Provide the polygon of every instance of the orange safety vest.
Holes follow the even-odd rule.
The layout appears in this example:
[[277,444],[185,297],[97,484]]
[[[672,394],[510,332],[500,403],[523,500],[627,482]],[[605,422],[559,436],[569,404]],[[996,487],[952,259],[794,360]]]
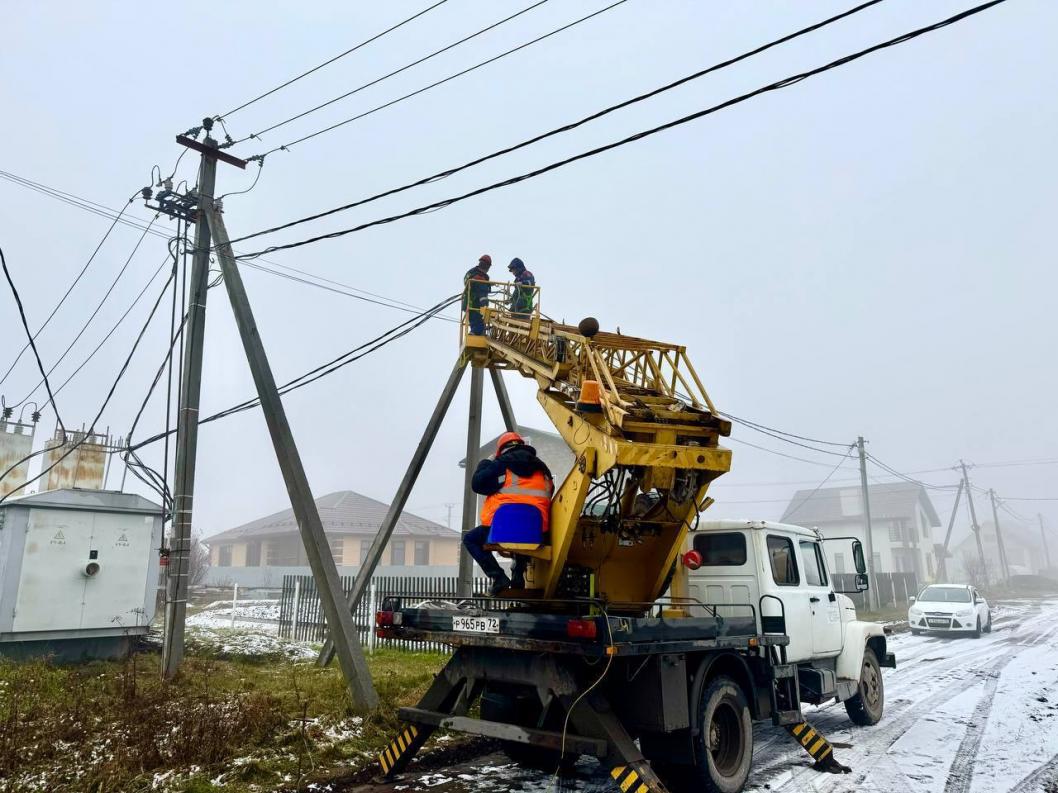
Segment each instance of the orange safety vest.
[[537,472],[527,477],[516,476],[509,468],[506,472],[504,484],[499,491],[486,497],[480,515],[481,526],[491,526],[493,517],[500,506],[509,503],[529,504],[538,507],[542,516],[542,531],[547,532],[549,528],[551,501],[554,491],[553,481],[542,472]]

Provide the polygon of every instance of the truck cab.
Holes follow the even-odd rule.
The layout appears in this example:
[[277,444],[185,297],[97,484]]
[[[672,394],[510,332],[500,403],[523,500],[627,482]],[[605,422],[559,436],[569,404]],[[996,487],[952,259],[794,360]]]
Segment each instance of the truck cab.
[[881,717],[884,699],[879,666],[896,666],[892,654],[887,652],[884,632],[880,624],[858,620],[853,600],[835,588],[822,547],[825,541],[851,543],[858,570],[856,592],[868,587],[861,545],[855,538],[824,539],[815,529],[768,521],[705,520],[689,535],[687,551],[682,557],[687,579],[676,586],[673,594],[684,595],[694,601],[735,606],[754,604],[761,634],[783,633],[790,638],[785,650],[786,661],[797,665],[802,700],[815,704],[832,699],[845,702],[852,720],[862,724],[875,724]]

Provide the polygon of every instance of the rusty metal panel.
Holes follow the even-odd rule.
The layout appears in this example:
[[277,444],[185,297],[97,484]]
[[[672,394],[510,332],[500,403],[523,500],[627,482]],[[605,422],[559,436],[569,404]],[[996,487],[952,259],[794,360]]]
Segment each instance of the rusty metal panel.
[[106,435],[93,433],[86,437],[85,432],[66,432],[66,440],[64,444],[60,433],[47,443],[47,451],[44,456],[43,468],[51,468],[47,476],[44,489],[49,490],[72,488],[93,489],[102,489],[104,480],[106,459],[109,448],[109,439]]
[[6,495],[26,482],[29,468],[29,461],[19,464],[4,476],[6,471],[31,453],[35,425],[15,422],[0,421],[0,478],[0,497]]

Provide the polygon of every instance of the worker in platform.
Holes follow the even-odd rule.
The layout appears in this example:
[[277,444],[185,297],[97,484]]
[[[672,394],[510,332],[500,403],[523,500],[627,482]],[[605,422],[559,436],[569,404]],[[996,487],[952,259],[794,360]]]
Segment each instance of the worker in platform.
[[507,588],[523,589],[525,585],[525,571],[528,560],[526,556],[516,556],[512,572],[513,580],[505,573],[491,552],[484,547],[488,540],[493,516],[502,505],[512,503],[533,505],[539,509],[542,519],[542,529],[545,534],[549,530],[551,499],[554,492],[553,478],[546,464],[538,457],[534,448],[526,443],[523,437],[515,432],[506,432],[498,438],[495,456],[479,462],[472,478],[472,488],[475,493],[486,496],[480,515],[481,525],[464,535],[463,542],[468,552],[492,581],[490,592],[495,595]]
[[511,261],[508,268],[512,275],[515,284],[510,301],[510,312],[516,316],[526,319],[532,312],[535,294],[535,277],[525,266],[520,258],[515,257]]
[[490,290],[488,272],[492,263],[491,257],[487,253],[480,257],[476,266],[468,271],[464,277],[464,290],[462,302],[462,311],[467,314],[469,326],[469,334],[474,335],[484,335],[485,331],[484,317],[481,310],[486,307]]

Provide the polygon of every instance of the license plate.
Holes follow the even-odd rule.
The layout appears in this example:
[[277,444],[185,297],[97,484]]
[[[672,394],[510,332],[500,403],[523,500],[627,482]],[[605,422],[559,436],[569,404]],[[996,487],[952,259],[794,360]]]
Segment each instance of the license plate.
[[495,617],[477,617],[455,616],[452,619],[452,631],[479,633],[499,633],[499,618]]
[[934,627],[950,627],[950,620],[938,619],[927,619],[927,625]]

